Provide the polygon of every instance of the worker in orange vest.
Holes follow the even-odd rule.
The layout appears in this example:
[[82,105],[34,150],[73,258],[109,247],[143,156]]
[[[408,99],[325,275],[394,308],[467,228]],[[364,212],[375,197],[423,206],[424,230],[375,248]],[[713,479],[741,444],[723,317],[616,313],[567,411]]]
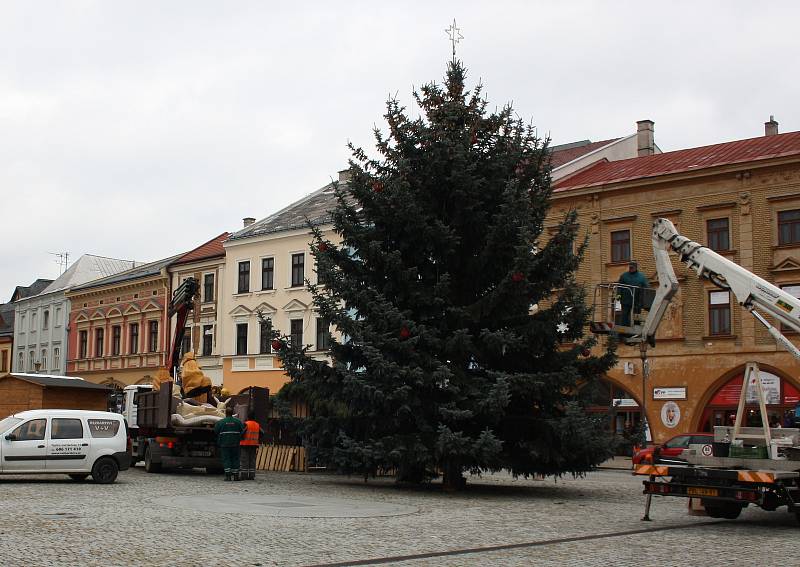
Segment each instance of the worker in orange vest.
[[241,453],[241,479],[246,480],[255,480],[256,456],[257,448],[263,442],[264,433],[258,422],[248,419],[245,423],[245,430],[240,441]]

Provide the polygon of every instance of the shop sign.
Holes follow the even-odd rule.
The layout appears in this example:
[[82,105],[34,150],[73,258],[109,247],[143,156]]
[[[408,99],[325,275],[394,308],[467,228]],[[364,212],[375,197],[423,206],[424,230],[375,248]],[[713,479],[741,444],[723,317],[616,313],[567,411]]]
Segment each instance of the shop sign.
[[[769,405],[776,405],[780,403],[780,378],[772,374],[761,371],[759,373],[762,391],[764,395],[765,403]],[[756,385],[755,376],[751,376],[749,380],[746,399],[746,403],[753,404],[758,403],[758,389]]]
[[616,408],[637,408],[639,407],[636,400],[628,398],[614,398],[613,401],[613,406]]
[[[759,374],[767,405],[788,404],[796,403],[800,398],[796,389],[790,384],[784,381],[784,399],[781,401],[781,380],[777,375],[761,370]],[[710,401],[710,405],[727,406],[737,406],[742,388],[743,376],[739,375],[732,379],[720,389]],[[755,386],[755,377],[752,377],[747,391],[746,404],[757,404],[757,390]]]
[[662,388],[653,388],[653,400],[686,400],[686,387],[664,387]]

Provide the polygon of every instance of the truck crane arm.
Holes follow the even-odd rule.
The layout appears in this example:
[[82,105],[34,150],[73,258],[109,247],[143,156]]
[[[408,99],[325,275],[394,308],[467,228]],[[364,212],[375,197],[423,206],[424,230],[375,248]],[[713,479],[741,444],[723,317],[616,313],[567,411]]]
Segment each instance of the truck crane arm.
[[177,381],[177,370],[180,363],[180,350],[185,333],[185,327],[189,313],[194,307],[194,303],[199,291],[199,284],[195,278],[189,277],[180,284],[174,292],[168,308],[168,318],[177,314],[175,332],[171,344],[166,365],[171,377]]
[[800,350],[763,316],[767,314],[800,333],[800,300],[710,249],[679,234],[673,223],[666,219],[660,218],[653,223],[652,241],[659,283],[653,303],[638,337],[639,342],[654,344],[654,336],[668,306],[678,289],[678,282],[669,257],[669,251],[674,251],[685,264],[696,271],[699,277],[709,280],[721,289],[729,290],[735,297],[740,306],[751,313],[766,329],[774,339],[794,356],[800,360]]

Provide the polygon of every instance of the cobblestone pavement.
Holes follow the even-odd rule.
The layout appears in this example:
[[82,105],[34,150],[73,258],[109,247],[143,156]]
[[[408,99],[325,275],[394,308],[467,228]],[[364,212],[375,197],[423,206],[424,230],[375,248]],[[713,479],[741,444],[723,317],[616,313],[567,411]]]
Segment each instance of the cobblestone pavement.
[[[436,486],[421,489],[401,488],[386,478],[372,481],[321,474],[305,475],[261,472],[255,482],[224,483],[220,477],[194,472],[151,475],[138,468],[122,473],[116,485],[77,483],[57,477],[0,477],[0,563],[5,567],[27,566],[180,565],[185,567],[350,564],[387,564],[407,566],[439,565],[638,566],[800,565],[797,520],[783,511],[769,513],[748,508],[736,522],[687,515],[685,499],[654,499],[650,523],[640,522],[644,502],[640,478],[623,471],[603,470],[579,479],[517,480],[502,474],[471,478],[467,492],[443,495]],[[385,504],[414,507],[416,513],[395,516],[362,518],[308,518],[214,512],[218,495],[235,495],[234,502],[249,494],[260,497],[273,496],[348,500],[356,504]],[[207,512],[177,507],[174,503],[190,496],[211,496]]]

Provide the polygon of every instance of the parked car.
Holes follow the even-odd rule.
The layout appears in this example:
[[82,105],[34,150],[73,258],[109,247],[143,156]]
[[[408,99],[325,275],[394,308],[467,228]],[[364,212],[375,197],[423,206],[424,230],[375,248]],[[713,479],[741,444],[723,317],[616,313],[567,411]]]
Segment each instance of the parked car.
[[639,451],[632,457],[632,465],[644,464],[653,462],[653,453],[655,449],[659,448],[659,457],[657,462],[684,462],[680,457],[681,452],[686,449],[693,448],[698,449],[699,454],[704,454],[711,455],[711,445],[713,441],[713,434],[707,433],[685,433],[674,436],[662,444],[649,447]]
[[91,474],[94,481],[103,484],[114,483],[119,471],[129,469],[130,457],[126,422],[121,415],[109,412],[73,410],[43,409],[23,411],[0,420],[0,474],[66,474],[75,480],[84,480]]

